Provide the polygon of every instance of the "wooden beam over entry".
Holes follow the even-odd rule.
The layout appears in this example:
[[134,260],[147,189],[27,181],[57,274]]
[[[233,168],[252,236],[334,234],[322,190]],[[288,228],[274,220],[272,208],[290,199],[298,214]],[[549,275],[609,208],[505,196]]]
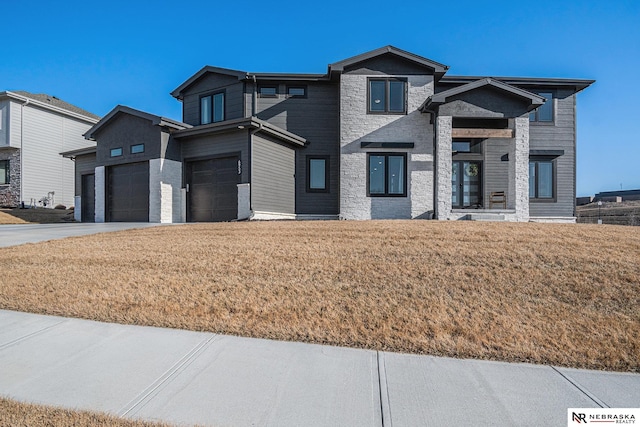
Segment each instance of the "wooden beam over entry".
[[514,138],[514,133],[513,129],[492,129],[470,128],[452,128],[452,137],[455,138]]

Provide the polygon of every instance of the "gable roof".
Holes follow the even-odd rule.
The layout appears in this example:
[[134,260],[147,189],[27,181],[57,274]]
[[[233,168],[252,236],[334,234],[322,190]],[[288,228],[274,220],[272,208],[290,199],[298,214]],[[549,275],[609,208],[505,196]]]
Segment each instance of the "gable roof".
[[181,99],[181,93],[190,86],[206,74],[210,73],[214,73],[232,76],[238,78],[239,81],[247,77],[247,72],[243,71],[236,70],[218,67],[209,66],[207,65],[202,68],[170,93],[175,98]]
[[438,106],[447,102],[448,98],[457,95],[484,87],[489,86],[500,90],[511,96],[517,97],[529,102],[531,109],[536,108],[544,104],[545,98],[533,93],[491,78],[484,78],[441,92],[437,93],[428,97],[418,110],[422,112],[430,111],[433,107]]
[[436,62],[424,57],[402,50],[390,45],[389,45],[348,58],[329,65],[329,74],[334,75],[343,72],[345,68],[376,57],[387,54],[392,54],[412,62],[418,65],[426,67],[433,70],[437,80],[445,74],[449,67],[443,64]]
[[[588,87],[595,82],[595,80],[585,79],[551,78],[511,77],[499,77],[491,76],[490,78],[512,85],[520,86],[541,87],[573,87],[576,92],[578,92]],[[441,79],[440,84],[464,84],[489,77],[490,76],[455,76],[447,75]]]
[[0,96],[4,96],[25,102],[26,101],[35,105],[54,111],[59,112],[94,123],[100,119],[100,116],[94,114],[62,100],[54,96],[46,94],[35,94],[25,91],[7,91],[3,92],[0,92]]
[[151,121],[152,125],[165,126],[177,130],[186,129],[192,126],[172,119],[171,119],[155,115],[121,105],[118,105],[113,109],[104,117],[83,135],[87,139],[93,139],[96,132],[97,132],[111,121],[120,113],[127,114],[142,118]]

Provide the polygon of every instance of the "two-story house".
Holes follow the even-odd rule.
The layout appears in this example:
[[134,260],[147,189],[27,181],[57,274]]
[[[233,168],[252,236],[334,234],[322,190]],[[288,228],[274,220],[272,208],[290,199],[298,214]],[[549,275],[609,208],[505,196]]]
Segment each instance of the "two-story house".
[[0,91],[0,206],[14,207],[23,202],[29,205],[51,207],[55,204],[62,204],[68,207],[73,205],[75,192],[74,185],[74,164],[68,159],[60,157],[59,152],[84,147],[88,143],[81,135],[98,122],[99,117],[55,97],[44,94],[34,94],[23,91]]
[[183,123],[118,105],[84,135],[97,143],[95,148],[62,153],[76,160],[77,205],[82,205],[82,220],[175,222],[250,219],[372,219],[395,218],[485,219],[517,221],[575,221],[576,93],[592,84],[593,80],[447,76],[447,65],[389,46],[328,65],[327,73],[312,74],[255,73],[205,66],[171,93],[183,104]]

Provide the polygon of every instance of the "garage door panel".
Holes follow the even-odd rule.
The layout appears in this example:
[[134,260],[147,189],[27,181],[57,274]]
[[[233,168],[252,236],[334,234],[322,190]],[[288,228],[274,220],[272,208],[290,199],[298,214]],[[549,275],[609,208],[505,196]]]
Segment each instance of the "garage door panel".
[[149,220],[149,166],[148,162],[141,162],[129,164],[113,166],[109,168],[109,174],[107,193],[109,220],[115,222],[145,222]]
[[188,169],[188,179],[190,183],[190,189],[188,195],[189,208],[188,213],[189,221],[204,222],[233,220],[237,218],[237,185],[239,178],[237,165],[238,159],[237,155],[229,157],[190,162]]

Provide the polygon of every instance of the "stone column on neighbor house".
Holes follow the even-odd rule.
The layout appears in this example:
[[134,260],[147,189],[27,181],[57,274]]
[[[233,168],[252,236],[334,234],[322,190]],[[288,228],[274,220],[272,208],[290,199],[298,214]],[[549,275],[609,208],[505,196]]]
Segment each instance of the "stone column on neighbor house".
[[181,190],[182,176],[182,162],[161,158],[149,160],[149,222],[162,223],[176,223],[182,221],[181,204],[182,206],[182,194]]
[[99,166],[95,168],[95,214],[94,218],[96,223],[101,223],[105,222],[105,166]]
[[436,119],[436,159],[435,178],[436,188],[435,193],[436,197],[435,206],[435,214],[437,219],[442,220],[449,219],[452,207],[451,201],[452,193],[452,120],[452,116],[438,116]]
[[526,117],[519,117],[514,120],[515,126],[515,136],[512,144],[509,145],[508,198],[508,207],[515,210],[515,220],[519,222],[525,222],[529,220],[529,119],[527,115]]

